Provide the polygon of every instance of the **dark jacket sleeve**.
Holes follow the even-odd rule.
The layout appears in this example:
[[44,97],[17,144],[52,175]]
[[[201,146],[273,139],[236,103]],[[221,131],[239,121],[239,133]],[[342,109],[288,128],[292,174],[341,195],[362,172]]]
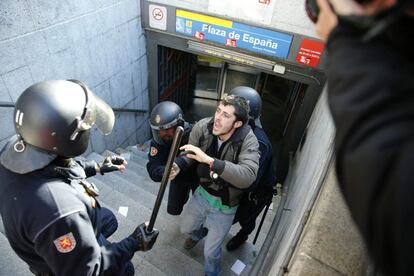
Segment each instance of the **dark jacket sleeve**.
[[[118,243],[114,243],[103,246],[99,246],[89,218],[86,212],[76,212],[60,219],[41,232],[34,242],[36,251],[42,256],[52,270],[54,275],[102,275],[105,273],[116,275],[122,268],[132,257],[137,248],[133,238],[129,237],[124,239]],[[58,237],[69,237],[72,245],[69,252],[62,252],[62,249],[58,250]]]
[[96,166],[97,162],[93,160],[83,161],[85,160],[74,160],[84,169],[86,176],[87,177],[91,177],[96,175]]
[[165,168],[165,165],[167,161],[168,155],[165,155],[163,148],[152,140],[151,142],[151,146],[150,151],[148,154],[148,160],[149,160],[146,166],[147,168],[148,173],[151,179],[156,182],[160,182],[162,179]]
[[412,275],[414,269],[410,263],[412,259],[412,249],[414,245],[414,210],[413,206],[414,185],[411,177],[414,161],[414,65],[383,37],[363,44],[360,39],[361,31],[340,21],[338,26],[332,33],[328,42],[328,59],[326,71],[328,78],[328,101],[336,127],[335,150],[338,181],[355,220],[377,264],[388,272],[395,275]]

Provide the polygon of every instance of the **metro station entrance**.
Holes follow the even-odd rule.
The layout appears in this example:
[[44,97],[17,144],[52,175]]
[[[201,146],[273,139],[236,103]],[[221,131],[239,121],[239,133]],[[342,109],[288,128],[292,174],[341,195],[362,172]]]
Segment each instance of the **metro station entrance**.
[[225,61],[198,55],[196,58],[195,84],[193,90],[193,100],[186,116],[190,121],[195,121],[203,117],[212,116],[219,99],[234,88],[238,86],[246,86],[251,87],[258,91],[262,98],[263,104],[263,109],[261,119],[263,127],[269,135],[269,137],[273,143],[275,156],[277,156],[280,142],[285,130],[293,104],[297,100],[298,92],[302,85],[297,82],[291,81],[262,72],[256,68],[251,68],[244,66],[229,63]]
[[[212,56],[198,54],[158,45],[156,56],[149,48],[149,59],[154,58],[153,62],[149,61],[149,67],[154,69],[150,71],[150,86],[156,87],[156,91],[152,91],[150,96],[154,105],[160,101],[169,100],[176,102],[183,109],[186,120],[193,123],[203,118],[213,116],[216,106],[223,95],[237,86],[248,86],[257,90],[261,96],[263,104],[261,120],[263,128],[268,135],[273,145],[275,159],[277,164],[279,180],[282,182],[287,173],[289,162],[289,153],[296,150],[303,136],[307,122],[321,90],[317,86],[286,78],[281,77],[253,66],[248,66]],[[153,74],[154,70],[159,74]]]
[[[225,252],[222,260],[229,271],[236,258],[249,263],[254,262],[255,267],[261,266],[265,258],[270,263],[269,250],[274,241],[280,241],[284,235],[279,233],[280,229],[281,216],[285,214],[286,199],[292,182],[288,174],[290,167],[294,173],[298,162],[307,154],[305,139],[313,135],[307,135],[308,123],[324,86],[325,78],[323,71],[324,58],[323,51],[323,42],[303,34],[273,28],[271,24],[266,27],[256,22],[248,22],[243,18],[239,18],[240,22],[224,15],[220,17],[214,12],[209,12],[201,1],[197,11],[188,6],[182,7],[182,1],[169,4],[142,1],[142,24],[146,31],[145,36],[147,45],[149,109],[161,101],[170,100],[180,105],[184,112],[185,119],[190,122],[195,122],[203,118],[213,116],[219,100],[234,87],[243,85],[251,87],[258,91],[262,99],[262,108],[261,123],[273,146],[277,179],[275,184],[279,183],[283,185],[283,192],[273,198],[277,211],[263,212],[262,219],[256,218],[257,225],[264,221],[264,227],[259,236],[255,245],[251,236],[246,247],[236,252]],[[259,255],[255,258],[254,249],[248,245],[261,249]],[[233,237],[237,232],[237,224],[231,229]],[[191,252],[185,252],[191,258],[197,257]]]

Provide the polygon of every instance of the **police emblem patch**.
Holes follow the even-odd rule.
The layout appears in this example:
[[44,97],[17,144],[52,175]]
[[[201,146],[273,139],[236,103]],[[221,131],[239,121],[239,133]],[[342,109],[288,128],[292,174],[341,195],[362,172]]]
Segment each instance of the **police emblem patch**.
[[161,116],[157,114],[155,117],[155,121],[158,125],[159,124],[161,119],[160,117]]
[[150,155],[153,156],[155,156],[158,152],[157,148],[153,147],[151,147],[150,151]]
[[73,232],[70,232],[58,238],[53,241],[58,251],[62,253],[66,253],[70,252],[74,249],[76,245],[76,241],[72,233]]

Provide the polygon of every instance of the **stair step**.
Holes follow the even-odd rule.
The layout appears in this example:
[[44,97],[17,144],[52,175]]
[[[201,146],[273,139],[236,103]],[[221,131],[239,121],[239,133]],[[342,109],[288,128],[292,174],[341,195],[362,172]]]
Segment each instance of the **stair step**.
[[136,146],[130,146],[125,149],[129,151],[130,151],[140,156],[145,159],[148,159],[148,154],[150,149],[148,146],[147,150],[144,151],[140,149]]
[[[101,176],[101,175],[90,178],[92,183],[93,182],[97,185],[100,190],[101,185],[96,182],[104,183],[112,189],[111,193],[116,191],[124,195],[132,201],[137,202],[141,205],[146,208],[150,211],[152,211],[156,200],[156,196],[137,185],[131,183],[122,178],[122,176],[112,175],[108,174],[108,175]],[[166,212],[167,201],[164,196],[160,208],[160,212]],[[117,202],[124,204],[123,200]],[[104,196],[100,198],[104,198]]]
[[[143,259],[167,275],[183,275],[183,269],[182,264],[186,263],[185,273],[189,275],[196,275],[202,273],[203,265],[187,256],[175,248],[177,241],[171,238],[179,235],[179,223],[174,223],[168,219],[168,215],[164,214],[160,210],[160,215],[157,219],[155,226],[160,231],[160,235],[157,240],[156,244],[152,250],[147,252],[138,252],[134,255],[141,257],[133,260],[134,266],[138,265],[143,261],[139,258]],[[115,190],[114,192],[110,193],[100,200],[103,206],[107,207],[114,211],[119,223],[119,228],[109,240],[112,241],[117,241],[131,234],[135,227],[144,221],[148,221],[150,217],[150,213],[148,209]],[[119,202],[129,207],[127,218],[119,214],[116,210],[118,206]],[[146,275],[155,275],[145,272]],[[96,185],[101,185],[101,182]]]
[[[126,158],[128,163],[124,172],[125,173],[114,172],[117,174],[119,174],[128,179],[133,183],[138,185],[155,195],[157,195],[159,190],[160,183],[152,181],[149,177],[146,168],[133,160],[135,159],[128,159]],[[114,153],[106,151],[101,155],[105,156],[116,154],[121,154],[119,153]],[[166,189],[166,193],[164,197],[167,199],[168,189]]]
[[[99,200],[102,201],[113,208],[117,212],[120,206],[124,206],[128,207],[128,217],[129,219],[133,218],[135,223],[140,223],[145,221],[149,221],[152,213],[154,202],[150,202],[150,205],[145,205],[142,201],[131,198],[129,194],[128,195],[113,189],[113,190],[104,196],[99,196]],[[165,231],[169,231],[169,229],[174,229],[179,227],[179,221],[173,216],[168,215],[166,212],[166,208],[163,202],[160,207],[157,219],[155,225],[156,228]],[[101,181],[96,181],[95,185],[96,184],[99,188],[105,185],[107,185],[113,188],[113,187]]]
[[153,276],[151,275],[163,276],[167,275],[167,274],[158,269],[155,265],[152,264],[148,261],[137,254],[134,254],[134,256],[131,261],[133,264],[135,268],[135,275],[144,275]]
[[[183,248],[183,244],[186,236],[180,233],[179,224],[181,217],[173,217],[160,210],[155,226],[160,232],[159,242],[174,248],[174,251],[167,254],[178,254],[177,251],[185,255],[188,259],[192,259],[200,264],[200,265],[204,263],[203,247],[204,241],[202,241],[194,248],[188,251]],[[107,197],[101,199],[102,201],[112,206],[117,206],[120,201],[124,205],[129,207],[128,220],[132,221],[131,217],[134,218],[135,224],[128,228],[123,225],[119,227],[121,231],[117,231],[115,237],[119,235],[119,239],[129,235],[132,231],[133,227],[146,220],[149,220],[150,215],[147,208],[140,207],[140,204],[130,199],[116,191],[114,193],[110,193]],[[246,243],[237,250],[233,252],[227,252],[224,246],[233,235],[228,235],[225,240],[223,246],[223,254],[222,259],[223,275],[234,275],[230,270],[231,267],[238,258],[246,264],[251,264],[258,253],[258,249],[254,248],[253,244]],[[159,264],[152,259],[147,260],[159,268]],[[181,266],[181,271],[177,274],[165,272],[169,275],[182,275],[183,269]],[[161,250],[160,255],[166,254],[169,251]],[[134,207],[134,205],[138,205],[138,207]],[[117,214],[117,218],[121,215]],[[172,218],[172,221],[167,218]],[[187,273],[187,268],[184,269]],[[166,265],[168,266],[168,261]]]
[[[107,173],[103,176],[98,174],[91,179],[100,179],[101,181],[111,183],[116,190],[123,192],[127,194],[131,193],[137,195],[137,192],[142,192],[142,196],[138,197],[145,201],[150,200],[154,203],[159,190],[160,184],[156,182],[150,181],[146,178],[138,174],[128,167],[130,166],[128,164],[126,170],[123,172],[116,171],[109,173]],[[104,158],[104,157],[95,153],[91,153],[88,157],[89,160],[94,160],[100,163]],[[168,185],[164,195],[163,201],[166,202],[168,194]],[[122,185],[126,183],[131,185]],[[149,196],[147,197],[147,193]]]
[[12,249],[6,237],[3,233],[0,233],[0,253],[1,251],[0,258],[0,275],[33,275],[29,270],[28,265],[20,259]]
[[[115,210],[102,201],[100,201],[101,205],[111,210],[115,215],[118,221],[119,225],[118,230],[108,239],[112,242],[117,242],[130,235],[133,231],[140,223],[138,222],[136,223],[120,214]],[[131,261],[134,266],[135,270],[135,275],[161,275],[159,276],[167,275],[141,256],[140,254],[136,253]],[[162,240],[157,240],[157,244],[153,247],[158,246],[158,243]]]
[[[129,148],[131,149],[117,149],[115,152],[118,154],[129,157],[127,159],[133,160],[134,161],[138,164],[145,168],[146,168],[146,164],[148,163],[148,158],[147,153],[141,151],[133,147]],[[104,154],[106,151],[103,153]]]
[[[117,210],[121,201],[123,206],[129,206],[128,216],[126,219],[119,214],[116,215],[122,221],[131,221],[126,224],[131,226],[126,228],[125,223],[120,224],[119,230],[115,233],[114,237],[124,238],[131,233],[134,228],[141,222],[149,220],[155,199],[154,195],[151,197],[146,187],[159,187],[158,183],[139,182],[129,183],[132,180],[119,172],[113,172],[102,177],[100,175],[93,178],[97,183],[98,187],[108,187],[109,193],[103,188],[101,199],[104,203],[109,204],[113,209]],[[163,202],[156,222],[155,227],[160,230],[160,236],[156,245],[163,249],[158,253],[154,246],[154,252],[140,253],[146,261],[167,275],[183,275],[183,266],[166,270],[170,265],[171,261],[182,263],[182,258],[185,257],[185,263],[191,260],[201,266],[195,269],[195,274],[202,274],[202,265],[204,262],[204,257],[203,253],[204,241],[202,241],[194,248],[190,250],[184,250],[183,245],[186,236],[180,233],[179,224],[182,218],[170,216],[166,212],[166,202]],[[267,216],[256,246],[251,244],[254,238],[255,232],[250,235],[248,241],[237,250],[228,253],[224,245],[237,233],[240,228],[238,225],[233,227],[223,243],[223,252],[222,259],[223,275],[235,275],[231,271],[231,267],[238,258],[248,266],[243,270],[243,274],[247,271],[257,255],[268,230],[271,227],[268,218],[272,213],[270,209]],[[166,254],[177,254],[178,251],[180,255],[177,260],[164,260]],[[92,153],[89,157],[99,161],[99,157],[103,160],[103,156]],[[137,187],[142,183],[149,183],[144,187]],[[135,167],[141,167],[133,161],[129,165],[134,164]],[[257,226],[260,224],[261,214],[257,220]],[[112,152],[106,151],[103,155],[113,154]],[[109,179],[111,174],[114,174],[113,180]],[[142,195],[142,189],[147,191]],[[118,153],[124,153],[119,150]],[[186,274],[187,276],[187,269],[185,269]],[[119,178],[114,181],[117,176]],[[143,261],[139,259],[137,262]]]

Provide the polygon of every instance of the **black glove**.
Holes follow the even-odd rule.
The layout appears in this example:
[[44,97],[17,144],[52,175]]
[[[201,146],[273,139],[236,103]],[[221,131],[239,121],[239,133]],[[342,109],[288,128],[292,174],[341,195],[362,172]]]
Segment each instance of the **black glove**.
[[120,156],[109,156],[105,158],[103,162],[98,164],[99,170],[99,172],[103,175],[105,173],[119,170],[119,165],[123,165],[125,161],[126,160],[122,157]]
[[150,250],[153,246],[158,236],[159,232],[159,231],[155,229],[150,233],[147,232],[147,227],[145,223],[141,223],[135,230],[132,234],[132,236],[136,241],[137,244],[136,251],[146,251]]

